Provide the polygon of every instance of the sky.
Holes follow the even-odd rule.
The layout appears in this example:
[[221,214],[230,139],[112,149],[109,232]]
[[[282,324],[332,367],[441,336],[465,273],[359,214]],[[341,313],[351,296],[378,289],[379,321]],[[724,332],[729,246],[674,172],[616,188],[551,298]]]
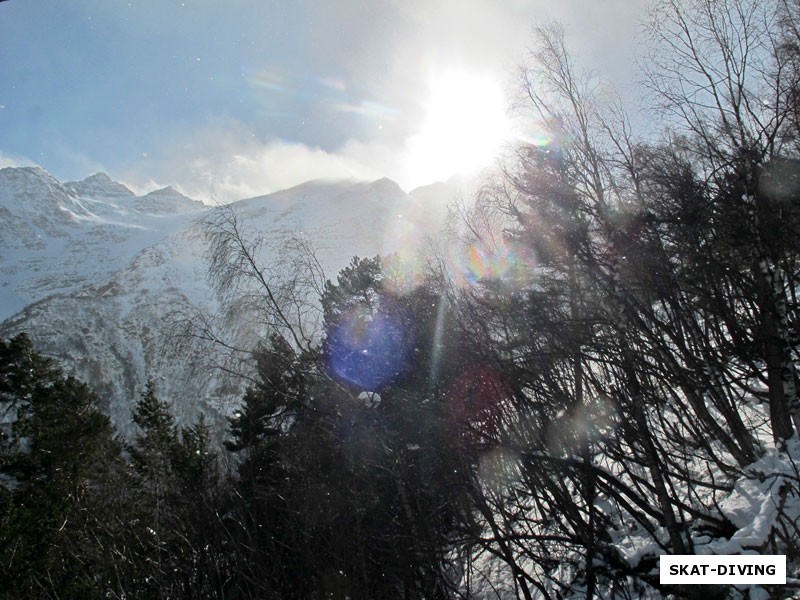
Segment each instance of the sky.
[[633,76],[633,56],[643,5],[633,0],[231,0],[10,0],[0,3],[0,166],[38,164],[62,180],[78,180],[100,170],[140,192],[171,184],[194,198],[216,203],[265,194],[316,178],[393,179],[407,190],[489,165],[506,136],[508,99],[513,92],[516,68],[525,61],[533,25],[558,20],[565,26],[569,44],[581,62],[617,86],[630,86]]

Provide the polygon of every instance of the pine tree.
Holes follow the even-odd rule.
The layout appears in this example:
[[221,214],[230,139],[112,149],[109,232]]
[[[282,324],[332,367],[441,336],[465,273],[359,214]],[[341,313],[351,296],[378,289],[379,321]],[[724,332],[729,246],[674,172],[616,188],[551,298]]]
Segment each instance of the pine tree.
[[132,562],[131,585],[136,586],[128,591],[147,598],[159,598],[178,594],[174,574],[179,569],[181,556],[180,549],[184,532],[178,514],[178,500],[180,496],[175,469],[175,465],[179,451],[178,429],[167,403],[158,398],[154,383],[149,380],[136,405],[131,417],[139,429],[128,449],[132,470],[128,485],[132,492],[135,512],[131,519],[132,526],[128,533],[133,547],[130,558]]
[[206,422],[205,415],[201,414],[195,423],[190,426],[181,429],[180,443],[176,453],[175,466],[178,479],[185,495],[196,498],[201,498],[216,488],[219,482],[219,470],[217,454],[211,429]]
[[5,419],[5,438],[0,453],[0,547],[0,593],[9,598],[57,595],[66,598],[94,597],[113,575],[114,567],[103,546],[114,538],[109,518],[109,494],[117,485],[121,462],[121,447],[113,438],[113,429],[107,417],[98,412],[96,398],[85,385],[72,378],[66,378],[49,361],[36,354],[29,339],[21,335],[7,342],[0,342],[0,408]]

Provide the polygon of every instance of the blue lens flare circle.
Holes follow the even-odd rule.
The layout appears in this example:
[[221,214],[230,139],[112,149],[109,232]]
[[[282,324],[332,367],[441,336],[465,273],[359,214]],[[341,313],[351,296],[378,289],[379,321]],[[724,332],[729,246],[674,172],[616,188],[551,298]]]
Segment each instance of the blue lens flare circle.
[[331,373],[336,377],[363,390],[378,391],[397,377],[406,372],[414,340],[414,334],[410,319],[403,319],[401,314],[395,314],[384,311],[380,311],[374,314],[362,314],[355,312],[343,316],[328,337],[328,363]]

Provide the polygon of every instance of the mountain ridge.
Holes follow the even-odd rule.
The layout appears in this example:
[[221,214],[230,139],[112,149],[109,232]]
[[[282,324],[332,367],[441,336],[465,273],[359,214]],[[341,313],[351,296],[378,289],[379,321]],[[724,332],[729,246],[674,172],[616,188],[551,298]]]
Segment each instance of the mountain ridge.
[[[161,395],[171,403],[180,422],[188,422],[201,410],[224,426],[224,418],[239,399],[242,389],[208,371],[198,377],[201,357],[177,334],[181,322],[201,314],[212,315],[219,310],[216,295],[208,280],[206,222],[215,210],[168,187],[138,197],[105,174],[95,174],[81,181],[63,184],[43,169],[29,168],[21,173],[13,171],[0,175],[0,209],[25,222],[45,206],[66,206],[70,215],[59,209],[40,242],[40,247],[28,249],[20,238],[21,230],[0,231],[14,251],[0,261],[0,335],[6,337],[26,330],[40,352],[54,357],[67,373],[85,381],[101,395],[105,410],[123,433],[131,433],[130,409],[149,378],[156,382]],[[420,203],[391,180],[384,178],[369,182],[315,180],[271,194],[243,199],[225,206],[242,220],[245,235],[268,241],[260,258],[268,269],[279,269],[292,238],[299,236],[313,247],[327,278],[333,278],[355,256],[416,252],[421,239],[438,228],[439,220],[424,217]],[[10,190],[2,184],[7,178],[28,180]],[[446,204],[448,198],[430,198],[425,201]]]

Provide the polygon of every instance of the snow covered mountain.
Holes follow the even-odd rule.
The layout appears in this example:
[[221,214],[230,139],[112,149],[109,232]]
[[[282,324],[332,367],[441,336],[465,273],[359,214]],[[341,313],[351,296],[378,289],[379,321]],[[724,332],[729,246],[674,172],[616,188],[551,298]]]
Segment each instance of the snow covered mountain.
[[193,218],[207,210],[203,204],[189,199],[168,188],[140,197],[103,174],[96,174],[83,181],[62,184],[40,167],[26,168],[7,168],[0,171],[0,320],[7,318],[31,303],[55,294],[72,294],[86,285],[101,281],[128,263],[142,250],[184,227]]
[[[78,182],[61,183],[41,168],[0,169],[0,336],[5,337],[26,330],[40,352],[57,358],[66,371],[89,383],[100,395],[110,416],[123,431],[129,426],[130,408],[148,379],[156,381],[160,395],[172,403],[179,421],[186,422],[201,408],[221,417],[241,393],[214,376],[197,376],[210,357],[200,357],[175,334],[177,324],[194,314],[215,312],[215,296],[207,280],[207,241],[202,224],[214,211],[168,187],[140,197],[102,173]],[[417,251],[443,223],[447,204],[457,192],[449,186],[434,186],[407,194],[392,181],[385,178],[371,183],[314,181],[270,195],[243,200],[230,205],[248,233],[276,241],[265,260],[281,261],[280,240],[295,231],[311,242],[329,279],[353,257],[400,252],[407,257]]]

